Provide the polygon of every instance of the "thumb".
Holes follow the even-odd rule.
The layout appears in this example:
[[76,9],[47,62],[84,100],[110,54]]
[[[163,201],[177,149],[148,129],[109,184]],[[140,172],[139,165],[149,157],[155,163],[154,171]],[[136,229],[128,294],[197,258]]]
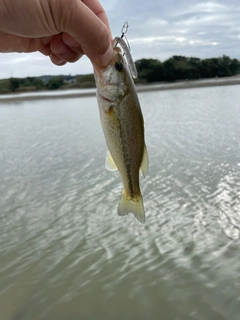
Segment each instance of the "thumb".
[[84,53],[88,56],[92,63],[94,65],[98,67],[107,66],[112,59],[113,55],[113,49],[110,30],[108,28],[100,19],[98,16],[104,16],[104,20],[106,23],[107,19],[105,13],[100,4],[96,2],[99,5],[95,8],[100,10],[94,12],[87,7],[82,1],[78,0],[63,1],[65,0],[61,1],[63,7],[61,11],[63,12],[61,21],[63,25],[61,26],[61,30],[68,33],[78,41],[81,46]]

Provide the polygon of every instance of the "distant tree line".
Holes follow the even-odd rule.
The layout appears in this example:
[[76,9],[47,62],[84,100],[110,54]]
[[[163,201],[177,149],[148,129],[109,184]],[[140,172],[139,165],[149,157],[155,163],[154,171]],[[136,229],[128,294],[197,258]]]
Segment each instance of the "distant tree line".
[[170,81],[192,79],[208,78],[219,77],[226,77],[235,75],[240,73],[240,62],[236,59],[232,59],[227,56],[223,55],[222,57],[217,58],[203,59],[203,60],[194,57],[174,56],[163,62],[156,59],[143,59],[136,61],[136,65],[138,72],[138,82],[153,82]]
[[[224,55],[218,58],[203,59],[203,60],[194,57],[174,56],[163,62],[156,59],[141,59],[136,61],[136,65],[138,72],[138,78],[136,79],[136,83],[145,83],[180,80],[205,78],[224,77],[232,76],[240,73],[240,61],[236,59],[232,59]],[[37,77],[15,78],[0,80],[0,93],[46,90],[66,89],[73,88],[88,88],[95,87],[94,74],[86,74],[88,75],[68,76],[61,75],[59,76],[45,76]]]
[[0,93],[19,92],[29,91],[52,90],[60,89],[79,88],[90,88],[95,86],[94,74],[86,74],[88,75],[68,76],[46,76],[36,77],[16,78],[12,77],[7,79],[0,80]]

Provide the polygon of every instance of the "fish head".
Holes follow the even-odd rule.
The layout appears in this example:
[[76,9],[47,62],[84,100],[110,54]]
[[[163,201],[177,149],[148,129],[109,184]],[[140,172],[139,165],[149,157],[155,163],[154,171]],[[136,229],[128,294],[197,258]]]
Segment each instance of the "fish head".
[[114,103],[119,103],[125,95],[127,91],[128,83],[130,77],[128,67],[124,57],[123,56],[119,47],[114,47],[114,52],[113,59],[107,67],[99,68],[94,67],[94,72],[97,89],[98,94],[101,99]]

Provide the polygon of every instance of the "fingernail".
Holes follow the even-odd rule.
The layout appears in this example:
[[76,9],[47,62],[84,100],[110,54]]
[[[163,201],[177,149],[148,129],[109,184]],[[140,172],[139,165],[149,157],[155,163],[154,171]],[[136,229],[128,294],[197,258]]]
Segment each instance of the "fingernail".
[[66,64],[66,61],[63,59],[59,57],[52,53],[50,53],[49,56],[52,62],[55,64],[60,66]]
[[69,35],[67,36],[63,39],[64,43],[70,47],[75,48],[79,47],[80,46],[78,41],[74,38],[71,36]]
[[105,67],[108,66],[111,61],[113,57],[113,48],[111,44],[110,44],[109,48],[107,50],[103,55],[99,57],[99,61],[100,65]]

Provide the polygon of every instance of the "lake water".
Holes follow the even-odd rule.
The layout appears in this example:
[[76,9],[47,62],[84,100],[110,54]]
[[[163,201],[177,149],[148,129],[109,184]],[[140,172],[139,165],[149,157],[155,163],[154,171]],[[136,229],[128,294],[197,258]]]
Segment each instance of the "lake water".
[[189,320],[239,320],[240,308],[240,157],[240,86],[219,87],[152,92],[139,94],[145,121],[146,140],[150,161],[149,175],[140,181],[146,210],[146,222],[143,226],[130,215],[121,218],[117,214],[117,206],[123,191],[119,173],[107,171],[104,166],[107,149],[101,129],[96,98],[41,100],[16,103],[0,103],[0,320],[146,320]]

